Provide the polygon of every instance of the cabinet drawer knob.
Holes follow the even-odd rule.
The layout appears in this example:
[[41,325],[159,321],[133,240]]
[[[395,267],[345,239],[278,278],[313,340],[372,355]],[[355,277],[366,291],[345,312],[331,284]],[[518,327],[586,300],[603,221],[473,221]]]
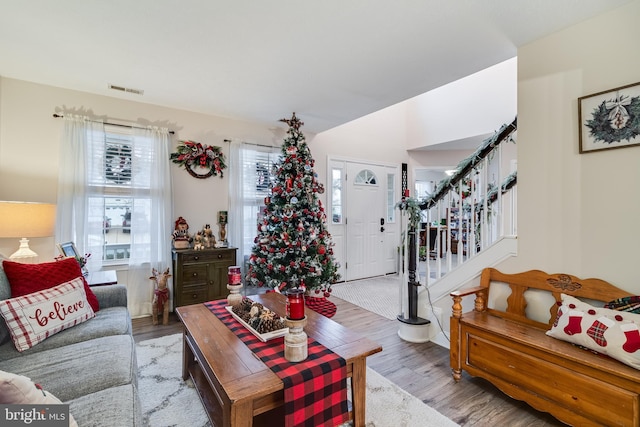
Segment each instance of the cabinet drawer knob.
[[196,299],[198,296],[198,294],[193,294],[192,297],[192,299]]
[[221,254],[219,254],[217,255],[218,259],[222,259],[223,257],[223,255]]
[[197,274],[199,273],[196,272],[192,273],[193,278],[194,277],[197,277],[199,275]]
[[199,256],[194,256],[194,260],[199,260]]

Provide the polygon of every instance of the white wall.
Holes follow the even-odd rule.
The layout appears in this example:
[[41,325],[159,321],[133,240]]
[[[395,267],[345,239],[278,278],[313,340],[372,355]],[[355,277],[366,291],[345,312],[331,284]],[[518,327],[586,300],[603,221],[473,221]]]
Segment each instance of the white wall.
[[640,293],[640,283],[636,266],[640,233],[637,218],[640,207],[640,146],[582,154],[578,153],[578,121],[577,98],[638,81],[640,26],[636,23],[640,13],[640,0],[519,48],[518,54],[518,257],[503,263],[499,268],[512,272],[535,268],[551,272],[566,272],[581,277],[599,277],[635,294]]
[[[406,104],[400,103],[324,132],[319,133],[313,138],[307,137],[312,154],[316,162],[316,170],[319,180],[326,185],[327,181],[326,177],[327,171],[326,161],[328,155],[339,156],[343,159],[352,160],[362,160],[400,166],[401,163],[407,163],[409,158],[405,148],[407,139],[405,122],[406,112]],[[326,200],[322,200],[326,207]],[[324,192],[326,197],[328,192]]]
[[[175,131],[171,151],[175,150],[178,140],[189,139],[221,147],[228,158],[229,148],[223,139],[234,139],[265,144],[281,144],[286,126],[278,122],[281,117],[275,115],[273,124],[257,124],[162,107],[129,100],[100,96],[7,78],[0,78],[0,200],[16,200],[56,203],[59,156],[59,144],[64,120],[51,117],[54,112],[70,112],[82,113],[92,116],[165,126]],[[171,166],[174,193],[173,208],[175,217],[182,216],[186,218],[192,230],[201,228],[205,223],[216,224],[216,211],[228,209],[228,189],[229,169],[225,170],[225,178],[195,179],[176,165]],[[31,246],[40,256],[41,261],[51,260],[56,254],[54,238],[31,239]],[[17,239],[0,239],[0,253],[8,256],[18,248]],[[284,117],[292,112],[283,112]]]
[[504,123],[510,123],[516,115],[517,73],[517,58],[513,58],[413,98],[407,101],[407,148],[411,149],[493,133]]

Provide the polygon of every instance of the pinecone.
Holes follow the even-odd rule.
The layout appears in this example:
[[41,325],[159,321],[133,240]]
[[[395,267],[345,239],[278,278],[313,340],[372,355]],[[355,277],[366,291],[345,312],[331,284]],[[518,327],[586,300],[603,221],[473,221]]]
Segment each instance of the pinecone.
[[250,309],[253,303],[253,301],[252,300],[248,298],[244,298],[239,306],[240,306],[242,311],[244,311],[248,312]]
[[268,318],[261,321],[259,326],[257,330],[260,334],[274,331],[278,329],[276,320],[269,318]]

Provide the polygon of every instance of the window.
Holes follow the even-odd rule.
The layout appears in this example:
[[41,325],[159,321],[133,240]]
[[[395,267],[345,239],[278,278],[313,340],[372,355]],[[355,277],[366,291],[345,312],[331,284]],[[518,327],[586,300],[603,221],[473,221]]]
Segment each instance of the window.
[[395,188],[395,174],[388,173],[387,176],[387,208],[387,222],[391,223],[395,221],[395,203],[396,205],[395,196],[396,191]]
[[[131,255],[131,235],[132,209],[134,205],[134,190],[132,182],[134,172],[132,168],[136,165],[135,175],[137,187],[135,193],[138,200],[137,206],[150,205],[142,201],[149,198],[149,171],[144,171],[144,165],[149,163],[148,159],[149,153],[139,147],[134,153],[133,148],[133,136],[127,128],[105,126],[105,132],[102,138],[98,136],[90,141],[87,152],[89,160],[87,173],[88,177],[87,199],[89,220],[95,226],[89,226],[89,247],[101,246],[102,258],[105,264],[127,263]],[[145,215],[144,210],[136,210],[137,214]]]
[[265,198],[270,195],[270,187],[273,180],[273,168],[279,157],[281,148],[257,146],[246,144],[242,150],[242,157],[243,182],[246,183],[242,186],[243,214],[243,239],[241,251],[242,254],[250,254],[254,244],[254,239],[256,235],[256,225],[265,207]]
[[361,170],[356,176],[354,183],[358,185],[377,185],[377,180],[375,175],[371,170],[365,169],[366,170]]
[[331,173],[332,186],[331,201],[331,206],[332,218],[331,220],[333,224],[342,224],[343,219],[342,184],[342,169],[338,168],[332,168]]

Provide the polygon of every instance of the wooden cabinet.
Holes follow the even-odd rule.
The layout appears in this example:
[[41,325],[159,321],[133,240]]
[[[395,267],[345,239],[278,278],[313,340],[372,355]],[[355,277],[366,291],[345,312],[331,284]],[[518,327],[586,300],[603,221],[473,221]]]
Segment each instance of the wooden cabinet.
[[228,280],[228,267],[236,265],[236,248],[218,248],[220,249],[194,250],[189,249],[181,250],[173,250],[173,265],[174,303],[175,307],[205,302],[226,297],[229,292],[226,287]]

